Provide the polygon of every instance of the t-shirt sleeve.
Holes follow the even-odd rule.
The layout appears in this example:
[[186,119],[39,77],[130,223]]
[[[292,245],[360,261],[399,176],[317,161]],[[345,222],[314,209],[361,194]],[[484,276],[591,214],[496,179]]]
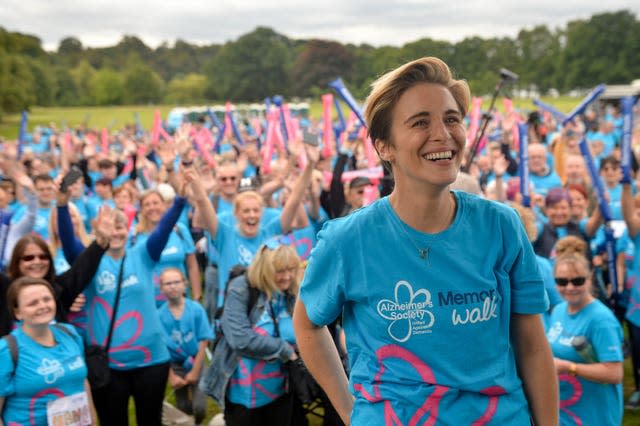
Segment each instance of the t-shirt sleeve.
[[512,210],[508,220],[508,225],[511,229],[506,231],[506,240],[511,234],[512,238],[505,247],[509,250],[515,250],[515,256],[509,272],[509,276],[511,285],[511,309],[513,313],[524,314],[537,314],[545,312],[548,308],[548,299],[545,292],[544,283],[541,276],[532,246],[528,239],[523,225],[518,217],[516,212]]
[[212,329],[207,317],[206,313],[203,307],[197,303],[194,303],[194,312],[196,328],[196,337],[198,341],[209,340],[213,340],[214,336],[213,335]]
[[0,338],[0,397],[5,397],[14,393],[14,384],[12,378],[14,366],[9,348],[5,338]]
[[345,298],[345,281],[342,254],[336,242],[335,235],[331,231],[334,221],[325,225],[323,229],[318,235],[318,242],[311,254],[302,284],[301,283],[300,297],[306,309],[309,319],[316,325],[320,326],[329,324],[341,313]]
[[596,353],[597,357],[600,362],[621,362],[624,360],[622,350],[622,343],[623,339],[620,326],[614,318],[606,319],[597,319],[591,338],[592,344]]

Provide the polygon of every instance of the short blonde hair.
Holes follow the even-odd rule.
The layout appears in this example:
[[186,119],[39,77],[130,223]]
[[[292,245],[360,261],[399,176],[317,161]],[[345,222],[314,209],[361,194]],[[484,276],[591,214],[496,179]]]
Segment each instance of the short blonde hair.
[[264,200],[262,196],[258,192],[254,191],[245,191],[236,195],[233,202],[233,212],[236,213],[241,203],[247,200],[253,199],[258,200],[261,206],[264,207]]
[[272,250],[264,245],[260,247],[247,271],[247,277],[251,286],[265,293],[269,299],[272,297],[273,293],[280,291],[277,286],[275,280],[276,271],[288,268],[295,268],[296,273],[291,287],[285,291],[290,295],[297,296],[301,277],[299,273],[301,261],[294,248],[288,245],[282,245]]
[[[366,107],[364,113],[367,124],[369,136],[374,143],[379,140],[386,145],[390,145],[391,128],[393,111],[403,93],[417,84],[428,83],[440,84],[448,89],[452,95],[459,109],[460,114],[464,117],[467,112],[471,97],[469,87],[466,81],[454,79],[448,65],[439,58],[431,57],[424,57],[405,64],[382,76],[372,83],[372,89],[366,101]],[[391,166],[389,162],[382,160],[383,164],[391,171]]]

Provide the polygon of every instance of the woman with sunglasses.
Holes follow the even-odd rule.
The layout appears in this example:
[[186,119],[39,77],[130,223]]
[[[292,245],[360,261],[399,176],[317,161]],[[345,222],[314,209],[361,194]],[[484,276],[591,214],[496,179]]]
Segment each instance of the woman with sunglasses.
[[554,362],[560,385],[560,419],[562,425],[620,425],[622,418],[622,384],[623,375],[622,330],[612,311],[593,296],[591,274],[588,260],[582,255],[571,253],[559,256],[556,260],[554,271],[555,282],[564,302],[556,306],[552,312],[547,333],[547,337],[554,356]]
[[8,334],[13,329],[13,321],[6,307],[6,293],[11,280],[26,276],[33,278],[42,278],[48,281],[53,287],[57,306],[56,313],[56,321],[65,322],[67,314],[77,296],[81,293],[94,276],[101,258],[108,247],[113,225],[109,212],[101,211],[95,221],[94,230],[96,238],[86,249],[82,250],[69,270],[60,275],[55,274],[53,258],[46,242],[36,235],[29,235],[22,237],[16,244],[7,271],[8,275],[0,272],[0,336]]
[[295,340],[291,317],[300,279],[300,259],[293,247],[282,245],[272,239],[258,250],[246,273],[230,281],[221,321],[222,335],[215,348],[212,364],[203,377],[200,387],[223,407],[226,426],[252,425],[273,426],[287,426],[291,424],[294,403],[292,395],[286,393],[283,363],[298,358],[294,349]]

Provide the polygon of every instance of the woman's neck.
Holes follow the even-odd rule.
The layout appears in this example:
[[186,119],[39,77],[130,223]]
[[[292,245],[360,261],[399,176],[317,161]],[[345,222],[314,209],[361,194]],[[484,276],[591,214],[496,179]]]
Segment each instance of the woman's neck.
[[180,297],[182,298],[172,299],[167,299],[168,307],[175,319],[179,319],[181,316],[184,309],[185,304],[184,297]]
[[120,248],[115,248],[117,249],[111,248],[109,248],[108,253],[109,256],[115,259],[119,259],[124,256],[125,249],[122,247]]
[[55,340],[52,332],[48,324],[40,326],[31,326],[23,323],[22,328],[23,332],[35,341],[40,344],[44,346],[55,346]]
[[425,233],[437,233],[447,229],[452,222],[455,216],[456,204],[455,196],[451,193],[448,188],[416,196],[417,192],[402,191],[394,190],[389,198],[392,207],[401,220],[411,227]]
[[568,312],[571,314],[575,314],[579,312],[596,299],[593,296],[589,295],[582,303],[574,304],[568,304]]

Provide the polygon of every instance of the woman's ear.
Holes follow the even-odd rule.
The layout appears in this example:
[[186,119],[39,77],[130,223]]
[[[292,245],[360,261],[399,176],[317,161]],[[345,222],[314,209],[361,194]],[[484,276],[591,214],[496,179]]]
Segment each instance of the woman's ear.
[[388,141],[380,139],[375,139],[374,146],[379,155],[382,161],[393,162],[394,158],[392,152],[391,145]]

